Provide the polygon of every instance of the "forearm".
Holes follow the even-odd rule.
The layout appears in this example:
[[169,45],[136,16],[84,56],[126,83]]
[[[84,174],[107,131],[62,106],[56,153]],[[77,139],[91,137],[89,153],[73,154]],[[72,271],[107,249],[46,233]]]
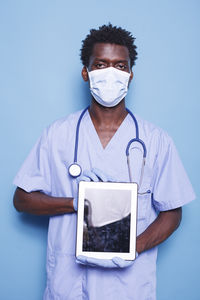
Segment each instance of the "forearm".
[[19,188],[17,188],[15,192],[13,201],[16,209],[21,212],[25,212],[36,215],[56,215],[61,214],[70,213],[74,212],[73,205],[73,198],[57,197],[52,197],[38,191],[28,193],[23,190]]
[[177,209],[161,212],[159,214],[155,221],[141,234],[137,237],[136,248],[138,253],[140,253],[146,250],[150,249],[166,240],[178,227],[181,221],[182,214],[182,210],[181,208],[177,208]]

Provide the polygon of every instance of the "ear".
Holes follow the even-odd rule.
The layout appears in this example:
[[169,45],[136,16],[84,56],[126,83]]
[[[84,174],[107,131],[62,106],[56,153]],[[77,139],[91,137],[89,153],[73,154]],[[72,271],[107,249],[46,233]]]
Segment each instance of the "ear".
[[130,76],[128,84],[128,88],[133,78],[133,73],[131,69]]
[[132,69],[130,74],[129,85],[132,80],[134,75],[133,74]]
[[83,80],[86,82],[89,80],[88,72],[86,66],[84,66],[81,73],[82,75]]

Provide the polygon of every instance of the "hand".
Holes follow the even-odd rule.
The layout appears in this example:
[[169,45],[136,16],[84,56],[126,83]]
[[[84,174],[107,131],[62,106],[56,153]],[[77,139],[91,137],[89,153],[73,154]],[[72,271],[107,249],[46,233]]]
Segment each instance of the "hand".
[[74,197],[73,202],[73,207],[75,212],[77,212],[78,206],[78,197]]
[[[101,181],[104,182],[117,182],[110,176],[105,174],[100,170],[96,168],[91,169],[93,170],[86,170],[77,178],[77,182],[78,184],[81,181],[91,182],[89,181],[97,182]],[[73,200],[73,206],[75,211],[77,211],[78,205],[78,198],[76,195]]]
[[134,261],[126,261],[119,257],[115,257],[111,259],[98,259],[90,257],[88,257],[80,255],[76,258],[76,262],[80,264],[87,265],[93,267],[111,268],[126,268],[131,266],[132,264],[133,266]]
[[[92,172],[90,171],[86,171],[84,172],[82,172],[84,173],[80,175],[77,179],[77,183],[78,185],[80,181],[91,181],[87,175],[85,175],[85,172],[87,173],[88,172]],[[76,212],[78,208],[78,195],[74,197],[73,202],[73,207]]]
[[87,181],[100,182],[98,181],[107,182],[117,182],[114,178],[104,173],[100,170],[96,168],[91,169],[93,170],[85,170],[82,175],[77,178],[78,184],[81,181]]

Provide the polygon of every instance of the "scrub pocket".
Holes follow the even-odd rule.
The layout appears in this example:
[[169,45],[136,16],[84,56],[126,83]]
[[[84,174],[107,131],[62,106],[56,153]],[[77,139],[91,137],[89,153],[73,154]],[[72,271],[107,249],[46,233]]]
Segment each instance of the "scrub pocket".
[[146,229],[149,224],[149,222],[151,214],[151,206],[152,208],[151,199],[151,192],[146,192],[148,191],[152,191],[151,180],[152,182],[153,171],[151,167],[149,166],[147,162],[146,163],[144,169],[144,174],[141,187],[140,187],[138,195],[138,200],[137,219],[137,236],[141,233]]
[[[144,231],[148,225],[148,222],[151,209],[151,193],[146,193],[144,194],[138,194],[138,198],[137,215],[137,235],[138,235]],[[148,190],[147,188],[146,190]]]
[[81,266],[76,263],[74,255],[55,253],[57,254],[49,254],[47,258],[47,286],[44,299],[47,300],[71,300],[78,299],[76,300],[82,299],[82,270]]

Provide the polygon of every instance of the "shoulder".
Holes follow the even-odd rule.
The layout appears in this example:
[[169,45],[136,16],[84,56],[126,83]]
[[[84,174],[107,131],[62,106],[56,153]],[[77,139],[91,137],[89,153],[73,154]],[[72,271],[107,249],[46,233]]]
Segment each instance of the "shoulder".
[[56,120],[44,129],[40,137],[39,142],[42,146],[44,144],[49,146],[53,144],[60,144],[66,142],[66,138],[69,141],[74,138],[78,120],[83,110],[81,110],[70,114],[63,118]]
[[148,121],[143,119],[137,115],[136,116],[136,117],[138,124],[141,137],[148,140],[157,140],[161,141],[162,140],[167,142],[171,142],[172,140],[172,139],[166,131],[160,127]]
[[50,137],[59,135],[61,138],[62,134],[64,134],[66,135],[70,133],[72,129],[75,129],[77,125],[78,120],[83,110],[81,110],[70,114],[63,118],[56,120],[48,126],[45,130],[45,131],[49,138]]
[[[172,149],[175,149],[174,143],[172,139],[166,131],[160,127],[148,121],[143,119],[136,115],[137,123],[138,121],[139,132],[139,136],[141,140],[143,140],[148,150],[147,152],[150,154],[159,155],[159,157],[161,153],[165,154],[171,152]],[[150,155],[150,156],[152,160],[152,156]]]
[[81,110],[70,114],[63,118],[59,119],[55,121],[51,124],[48,127],[49,130],[53,130],[54,129],[58,130],[63,127],[65,127],[76,124],[83,110]]

